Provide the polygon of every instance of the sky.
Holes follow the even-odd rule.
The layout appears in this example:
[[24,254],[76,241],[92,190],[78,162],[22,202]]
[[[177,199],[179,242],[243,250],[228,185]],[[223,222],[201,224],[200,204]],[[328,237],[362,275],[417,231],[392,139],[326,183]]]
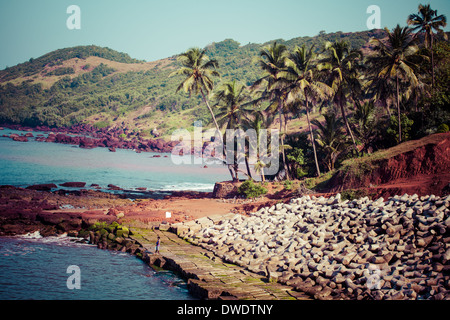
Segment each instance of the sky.
[[[416,13],[419,3],[428,4],[440,14],[445,14],[450,20],[450,0],[444,0],[310,0],[125,0],[0,0],[0,70],[41,56],[54,50],[81,45],[96,45],[127,53],[133,58],[152,61],[172,56],[195,46],[200,47],[229,38],[233,39],[244,45],[250,43],[264,43],[271,40],[280,39],[289,40],[296,37],[317,35],[321,30],[328,32],[351,32],[368,30],[367,21],[371,14],[366,13],[369,5],[377,5],[380,9],[381,27],[391,29],[397,25],[406,26],[407,15]],[[80,10],[79,20],[72,20],[74,12],[66,10],[72,5],[76,5]],[[66,21],[72,22],[79,21],[80,29],[69,29]],[[450,31],[448,25],[445,30]]]

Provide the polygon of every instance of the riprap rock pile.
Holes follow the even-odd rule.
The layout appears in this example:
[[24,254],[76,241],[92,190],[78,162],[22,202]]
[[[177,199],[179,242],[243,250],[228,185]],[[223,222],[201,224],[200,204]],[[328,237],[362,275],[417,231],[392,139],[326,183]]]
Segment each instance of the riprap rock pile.
[[384,202],[383,198],[373,201],[366,197],[356,200],[342,202],[339,194],[330,198],[304,196],[300,198],[291,200],[289,204],[280,203],[269,208],[264,208],[249,216],[235,215],[217,219],[205,219],[179,228],[179,235],[212,251],[224,260],[246,267],[251,271],[266,275],[269,279],[290,285],[319,299],[450,299],[450,229],[450,196],[446,197],[407,195],[393,197]]

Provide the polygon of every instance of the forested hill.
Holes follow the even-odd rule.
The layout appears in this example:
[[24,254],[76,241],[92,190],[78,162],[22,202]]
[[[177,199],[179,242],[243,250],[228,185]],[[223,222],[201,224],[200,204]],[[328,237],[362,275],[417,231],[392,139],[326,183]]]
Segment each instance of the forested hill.
[[[199,96],[190,98],[185,94],[175,92],[180,81],[178,77],[167,77],[178,66],[175,56],[152,62],[146,62],[133,59],[127,54],[92,45],[56,50],[40,57],[0,71],[0,123],[12,123],[33,126],[39,125],[58,126],[70,125],[83,122],[90,122],[100,127],[118,125],[149,132],[155,128],[163,134],[169,134],[178,127],[191,127],[194,120],[202,120],[207,124],[210,120],[207,111],[201,104]],[[221,42],[213,43],[206,47],[209,56],[218,60],[221,77],[217,82],[236,79],[247,85],[251,84],[259,77],[261,72],[254,59],[265,44],[252,44],[242,45],[233,40],[228,39]],[[318,50],[325,41],[347,40],[353,48],[364,48],[371,37],[379,38],[384,36],[383,30],[376,30],[352,33],[321,33],[314,37],[299,37],[287,41],[275,40],[291,48],[303,45],[315,45]]]
[[48,67],[62,65],[64,61],[75,58],[84,59],[91,56],[98,57],[113,61],[124,63],[135,63],[144,62],[132,58],[127,54],[115,51],[109,48],[105,48],[93,45],[89,46],[81,46],[70,48],[59,49],[46,54],[36,59],[30,58],[30,60],[14,67],[10,67],[0,71],[0,78],[2,82],[25,76],[31,76],[36,74]]

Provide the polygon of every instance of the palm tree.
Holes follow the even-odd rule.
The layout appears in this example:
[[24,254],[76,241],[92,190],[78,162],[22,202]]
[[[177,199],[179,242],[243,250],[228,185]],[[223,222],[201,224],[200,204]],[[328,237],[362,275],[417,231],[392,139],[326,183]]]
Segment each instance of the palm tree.
[[[171,73],[169,77],[177,75],[184,75],[186,77],[177,88],[176,93],[182,89],[191,96],[192,92],[196,95],[200,94],[210,113],[222,143],[224,156],[225,156],[225,147],[223,143],[223,139],[221,135],[218,123],[205,95],[210,93],[214,86],[213,76],[221,76],[216,70],[218,67],[218,62],[212,58],[212,60],[206,55],[206,51],[199,48],[192,48],[187,51],[179,55],[177,60],[183,65],[179,69]],[[228,168],[232,177],[233,181],[236,179],[229,165]]]
[[316,102],[324,99],[328,97],[332,94],[332,89],[324,83],[317,80],[314,74],[313,62],[315,57],[312,46],[310,49],[306,49],[306,46],[296,47],[289,57],[286,61],[286,70],[279,74],[281,77],[290,82],[289,93],[286,102],[301,105],[305,108],[310,135],[311,145],[312,143],[316,167],[317,175],[320,176],[320,171],[315,144],[315,141],[310,119],[310,102]]
[[191,96],[192,92],[196,94],[201,93],[203,100],[207,106],[217,130],[219,130],[219,128],[213,112],[205,96],[205,92],[208,94],[213,89],[214,83],[212,79],[213,76],[220,76],[216,70],[218,67],[218,63],[215,59],[211,60],[206,54],[205,50],[198,48],[190,48],[187,52],[180,54],[177,60],[182,64],[182,67],[169,75],[169,77],[176,75],[184,75],[186,77],[178,87],[176,93],[182,89]]
[[242,126],[244,130],[252,129],[255,130],[256,136],[256,141],[250,141],[257,144],[253,146],[257,151],[256,158],[256,162],[254,166],[255,172],[260,174],[262,182],[266,180],[265,179],[264,168],[270,164],[264,162],[260,153],[260,148],[262,130],[266,130],[270,127],[274,120],[274,116],[272,113],[268,113],[261,110],[255,110],[250,113],[246,113],[244,119],[242,119]]
[[391,31],[385,27],[388,38],[385,42],[378,39],[372,39],[371,42],[374,46],[373,49],[375,54],[366,58],[374,77],[369,81],[369,85],[379,86],[381,84],[385,86],[394,86],[398,118],[399,132],[399,142],[402,142],[401,125],[400,92],[400,86],[402,83],[405,87],[404,94],[408,97],[413,88],[417,87],[419,83],[417,73],[419,69],[419,61],[427,58],[419,54],[419,49],[416,43],[416,39],[411,36],[411,30],[407,27],[402,28],[399,25]]
[[356,107],[353,119],[356,128],[355,132],[358,138],[362,143],[362,152],[369,152],[372,144],[376,138],[377,132],[378,119],[375,112],[375,105],[373,101],[368,101],[362,104],[356,101]]
[[417,32],[424,33],[425,37],[425,47],[431,50],[432,77],[432,87],[434,88],[435,83],[434,62],[433,42],[434,36],[434,31],[443,35],[447,40],[447,36],[444,32],[442,28],[445,28],[447,24],[445,15],[437,15],[437,10],[432,10],[429,4],[424,6],[425,5],[420,4],[418,8],[418,13],[409,15],[407,21],[408,25],[412,26],[412,30]]
[[[216,116],[218,119],[218,124],[222,127],[226,127],[226,129],[241,129],[242,125],[242,120],[250,110],[246,105],[250,98],[246,87],[242,84],[235,81],[230,81],[222,84],[213,95],[213,99],[216,103],[214,106],[218,108],[218,112]],[[239,163],[240,159],[237,158],[238,152],[241,146],[238,146],[234,151],[234,159],[233,166],[236,179],[238,179]],[[247,175],[251,177],[250,170],[248,164],[247,157],[244,156],[247,167]],[[238,132],[238,138],[241,138],[239,130]]]
[[325,123],[323,124],[316,119],[311,122],[318,127],[318,133],[319,137],[317,141],[325,154],[325,162],[327,166],[329,171],[334,170],[336,160],[337,160],[344,150],[345,144],[345,137],[341,129],[342,125],[340,119],[337,119],[335,113],[329,113],[324,115]]
[[272,45],[264,47],[259,54],[258,62],[261,68],[265,73],[263,77],[254,82],[251,88],[253,92],[262,87],[262,91],[258,92],[259,98],[255,100],[257,102],[270,100],[270,109],[277,109],[279,116],[280,134],[281,140],[283,161],[286,177],[289,181],[289,175],[286,162],[286,157],[284,149],[284,136],[283,132],[282,119],[285,107],[285,102],[287,94],[286,88],[278,75],[284,69],[288,51],[285,45],[274,42]]
[[361,85],[358,79],[358,63],[362,58],[362,53],[358,50],[351,50],[347,41],[337,41],[333,43],[327,42],[325,46],[326,57],[321,60],[318,66],[319,70],[326,70],[329,84],[334,90],[333,101],[340,109],[347,133],[351,137],[355,151],[358,155],[358,151],[355,138],[347,117],[345,109],[349,99],[357,100],[353,97],[361,96]]

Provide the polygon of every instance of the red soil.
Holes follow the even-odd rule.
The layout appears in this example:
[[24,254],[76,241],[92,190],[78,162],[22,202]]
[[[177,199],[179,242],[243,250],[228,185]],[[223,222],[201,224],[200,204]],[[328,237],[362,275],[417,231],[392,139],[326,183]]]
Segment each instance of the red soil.
[[[429,136],[416,141],[410,141],[390,149],[383,151],[381,159],[373,160],[369,164],[366,162],[357,163],[356,170],[341,171],[332,178],[330,184],[330,192],[340,192],[347,189],[365,189],[374,194],[385,197],[397,194],[401,195],[405,193],[411,194],[426,195],[432,194],[439,195],[445,195],[450,193],[450,133],[443,133]],[[365,173],[364,166],[369,166]]]

